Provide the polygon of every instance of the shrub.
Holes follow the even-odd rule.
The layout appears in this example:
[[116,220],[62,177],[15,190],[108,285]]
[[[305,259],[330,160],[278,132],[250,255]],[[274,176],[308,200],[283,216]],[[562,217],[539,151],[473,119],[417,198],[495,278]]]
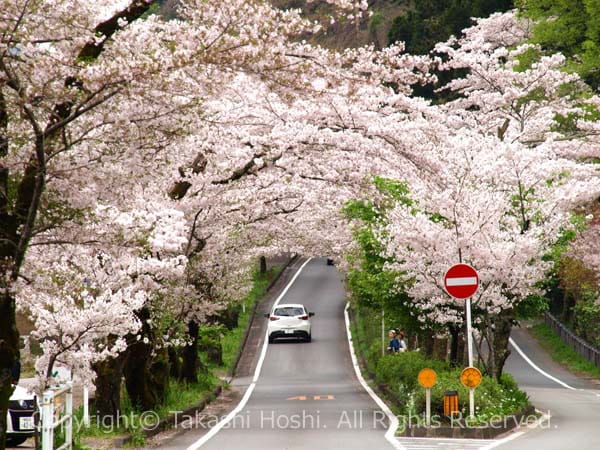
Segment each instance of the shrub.
[[[430,359],[417,352],[407,352],[381,357],[378,362],[376,372],[376,382],[387,386],[397,398],[405,415],[419,415],[425,411],[425,389],[418,384],[417,377],[420,370],[424,368],[431,368],[437,372],[437,382],[431,390],[431,396],[432,414],[443,416],[443,399],[445,391],[457,391],[459,396],[459,406],[464,418],[469,412],[469,391],[460,383],[461,368],[451,368],[447,362]],[[515,381],[509,375],[504,374],[500,382],[490,377],[483,377],[482,383],[475,391],[475,399],[477,420],[483,421],[497,415],[501,416],[519,412],[526,408],[528,404],[527,396],[519,390]]]
[[[499,383],[495,378],[483,377],[481,384],[475,390],[475,396],[476,416],[479,421],[483,421],[495,416],[502,416],[517,413],[525,409],[528,405],[528,399],[525,393],[519,390],[515,382],[509,376],[503,375],[503,382]],[[431,390],[431,402],[432,414],[443,415],[443,399],[445,391],[458,391],[459,405],[463,417],[467,416],[469,411],[469,390],[460,383],[460,376],[462,369],[458,368],[439,372],[436,385]],[[414,409],[405,413],[421,414],[425,409],[425,390],[419,386],[412,394],[412,402]]]
[[430,368],[438,372],[448,370],[449,366],[445,362],[429,359],[418,352],[406,352],[404,353],[390,354],[380,358],[376,370],[376,378],[379,383],[384,384],[394,391],[414,390],[418,386],[417,377],[420,370],[424,368]]

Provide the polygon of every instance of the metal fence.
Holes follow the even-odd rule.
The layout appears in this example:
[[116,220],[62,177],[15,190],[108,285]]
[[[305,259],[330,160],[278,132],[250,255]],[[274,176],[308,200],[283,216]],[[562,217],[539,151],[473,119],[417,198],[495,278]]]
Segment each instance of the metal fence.
[[[65,442],[55,450],[71,450],[73,438],[73,401],[72,382],[69,382],[64,386],[48,390],[43,393],[43,399],[41,411],[42,450],[54,450],[54,430],[60,426],[64,426],[64,432]],[[57,400],[64,397],[64,404],[58,404]]]
[[578,336],[571,331],[559,321],[550,313],[546,311],[545,316],[545,322],[556,334],[560,336],[562,340],[576,351],[582,356],[600,368],[600,349],[594,347]]

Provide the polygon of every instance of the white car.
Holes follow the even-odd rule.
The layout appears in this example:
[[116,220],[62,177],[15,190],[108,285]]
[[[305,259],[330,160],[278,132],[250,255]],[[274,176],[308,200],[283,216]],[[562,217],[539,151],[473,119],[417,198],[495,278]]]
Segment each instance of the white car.
[[268,339],[271,344],[276,338],[299,338],[311,342],[311,328],[310,317],[314,316],[314,312],[307,312],[306,308],[301,304],[279,304],[273,308],[271,314],[264,314],[269,318],[268,327]]
[[7,418],[7,446],[10,447],[18,446],[34,435],[34,419],[35,399],[34,395],[24,388],[20,386],[15,386],[14,390],[9,402],[9,408]]

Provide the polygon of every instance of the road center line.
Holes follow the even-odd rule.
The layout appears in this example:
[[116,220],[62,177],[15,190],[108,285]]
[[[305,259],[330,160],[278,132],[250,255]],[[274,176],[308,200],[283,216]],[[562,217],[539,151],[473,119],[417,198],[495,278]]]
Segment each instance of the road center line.
[[569,385],[555,377],[549,374],[537,366],[521,349],[512,338],[509,338],[509,342],[526,362],[534,369],[547,378],[568,389],[573,390],[579,390]]
[[[215,435],[237,415],[243,410],[251,396],[254,389],[259,378],[260,374],[267,351],[268,343],[268,326],[267,329],[260,357],[252,381],[238,405],[223,419],[214,426],[203,436],[186,450],[197,450]],[[273,307],[277,306],[292,285],[298,277],[306,265],[310,262],[312,258],[308,258],[303,264],[274,302]]]

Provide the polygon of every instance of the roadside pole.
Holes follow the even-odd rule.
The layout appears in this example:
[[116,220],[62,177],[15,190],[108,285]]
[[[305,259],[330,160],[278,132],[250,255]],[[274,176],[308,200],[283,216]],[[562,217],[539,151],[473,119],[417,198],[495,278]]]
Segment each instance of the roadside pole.
[[469,296],[466,300],[466,311],[467,333],[468,357],[468,365],[473,368],[473,344],[472,330],[471,307],[471,299]]
[[426,426],[429,427],[431,423],[431,390],[430,388],[426,388]]
[[[475,409],[474,402],[474,388],[478,385],[481,380],[481,375],[477,369],[473,366],[473,345],[471,307],[471,297],[477,290],[479,286],[479,276],[476,270],[469,265],[460,263],[453,266],[447,271],[444,280],[444,285],[449,295],[455,299],[465,299],[467,344],[468,352],[468,368],[465,370],[467,375],[475,374],[470,368],[478,373],[479,380],[476,385],[471,385],[475,382],[470,378],[462,383],[469,388],[469,405],[470,417],[474,416]],[[473,376],[477,379],[477,373]]]
[[474,395],[475,389],[473,388],[469,388],[469,405],[470,417],[474,417],[475,413],[475,407],[474,402],[475,404]]
[[431,424],[431,388],[436,384],[437,380],[437,376],[436,372],[432,369],[428,368],[424,368],[418,373],[417,380],[420,385],[425,388],[426,400],[426,410],[425,423],[428,428]]
[[[468,358],[468,367],[474,367],[473,362],[473,342],[472,329],[471,306],[471,299],[470,297],[466,299],[466,310],[467,332]],[[470,417],[474,417],[475,413],[474,388],[469,388],[469,407]]]
[[469,401],[470,405],[469,412],[469,417],[474,417],[475,413],[474,404],[474,396],[475,388],[479,386],[482,380],[482,376],[480,371],[476,368],[471,366],[464,369],[461,374],[460,379],[461,382],[465,387],[469,389]]
[[381,330],[382,350],[382,356],[385,356],[385,351],[386,347],[385,342],[386,344],[385,331],[385,319],[384,315],[385,311],[382,307],[381,320]]

